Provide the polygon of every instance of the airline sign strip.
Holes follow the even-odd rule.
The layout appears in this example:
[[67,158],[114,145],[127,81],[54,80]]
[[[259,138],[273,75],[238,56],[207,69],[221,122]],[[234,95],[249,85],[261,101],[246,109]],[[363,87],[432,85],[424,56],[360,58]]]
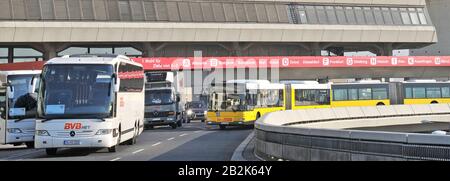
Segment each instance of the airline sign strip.
[[285,57],[223,57],[183,58],[178,57],[166,58],[134,58],[133,60],[143,65],[145,70],[168,70],[187,69],[236,68],[314,68],[337,67],[419,67],[450,66],[450,56],[443,56],[439,57],[435,56],[421,56],[399,57],[326,57],[298,56],[290,56]]

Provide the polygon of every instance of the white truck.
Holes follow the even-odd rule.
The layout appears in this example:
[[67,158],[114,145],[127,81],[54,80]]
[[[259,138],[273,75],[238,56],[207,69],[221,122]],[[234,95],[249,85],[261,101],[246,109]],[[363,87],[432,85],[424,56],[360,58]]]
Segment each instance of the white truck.
[[12,144],[16,147],[25,143],[28,148],[34,148],[34,136],[35,128],[37,99],[36,92],[37,85],[39,84],[39,76],[42,71],[26,70],[17,70],[13,71],[1,71],[0,74],[0,144]]
[[135,62],[124,56],[102,55],[76,55],[51,59],[44,66],[41,77],[38,102],[38,117],[36,123],[36,131],[35,144],[36,148],[45,148],[48,155],[56,154],[58,148],[76,148],[83,147],[108,148],[109,152],[115,152],[118,145],[122,143],[135,144],[137,137],[143,132],[144,118],[144,73],[142,65]]

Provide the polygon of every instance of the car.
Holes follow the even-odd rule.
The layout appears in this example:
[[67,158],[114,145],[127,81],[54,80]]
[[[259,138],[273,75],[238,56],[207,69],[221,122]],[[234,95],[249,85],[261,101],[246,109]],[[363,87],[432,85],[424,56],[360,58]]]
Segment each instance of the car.
[[204,102],[200,101],[193,101],[185,104],[185,111],[186,111],[185,115],[185,119],[187,123],[190,123],[191,120],[201,120],[201,122],[205,122],[206,118],[207,109],[207,105]]

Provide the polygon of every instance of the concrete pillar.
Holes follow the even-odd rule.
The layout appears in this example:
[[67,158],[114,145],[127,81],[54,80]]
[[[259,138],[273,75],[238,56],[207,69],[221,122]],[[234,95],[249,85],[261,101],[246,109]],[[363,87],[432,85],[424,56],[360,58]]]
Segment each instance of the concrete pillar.
[[383,52],[382,56],[392,56],[393,54],[393,45],[391,43],[387,43],[385,44],[384,44],[383,48]]
[[13,63],[13,48],[12,47],[8,47],[8,63]]
[[311,46],[311,56],[321,56],[322,47],[321,49],[320,44],[321,43],[312,43]]
[[234,42],[232,46],[232,55],[237,56],[242,56],[242,49],[239,43],[238,42]]
[[51,59],[57,57],[57,54],[56,47],[52,45],[48,45],[50,46],[44,46],[44,53],[43,51],[44,60],[46,61]]
[[154,57],[155,55],[155,51],[151,44],[152,43],[142,43],[141,48],[143,58],[144,57]]

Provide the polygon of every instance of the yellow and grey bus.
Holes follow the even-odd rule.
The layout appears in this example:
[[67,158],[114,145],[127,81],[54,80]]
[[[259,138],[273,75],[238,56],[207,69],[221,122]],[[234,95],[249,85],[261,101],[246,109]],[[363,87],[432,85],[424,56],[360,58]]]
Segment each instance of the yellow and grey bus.
[[302,82],[295,82],[291,84],[289,83],[286,84],[287,96],[287,100],[290,100],[290,106],[288,101],[286,105],[286,109],[290,109],[294,110],[303,109],[327,108],[331,107],[330,101],[331,95],[331,84],[320,84],[315,81],[306,81]]
[[372,106],[389,105],[391,104],[389,95],[390,91],[390,84],[385,82],[375,81],[365,81],[363,82],[348,83],[336,84],[332,84],[331,89],[332,92],[331,107],[340,107],[363,106]]
[[283,84],[275,84],[265,80],[231,80],[233,81],[228,81],[222,84],[212,84],[210,91],[210,99],[208,107],[207,120],[207,125],[219,125],[220,129],[224,129],[228,126],[253,126],[254,122],[260,117],[270,112],[280,111],[285,110],[285,93]]
[[404,82],[400,84],[395,84],[396,89],[401,91],[396,96],[391,99],[399,104],[431,104],[450,103],[450,82],[438,82],[435,80],[413,80],[415,81]]

